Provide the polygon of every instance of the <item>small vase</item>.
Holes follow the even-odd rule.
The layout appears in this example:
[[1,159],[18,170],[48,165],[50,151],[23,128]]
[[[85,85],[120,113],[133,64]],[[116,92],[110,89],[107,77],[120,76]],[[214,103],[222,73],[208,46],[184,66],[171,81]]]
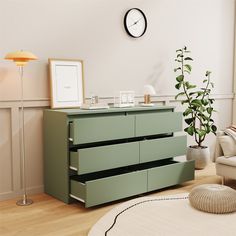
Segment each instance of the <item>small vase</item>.
[[204,146],[204,147],[199,148],[198,146],[189,146],[187,150],[187,156],[186,154],[187,160],[195,160],[195,169],[204,169],[210,161],[210,152],[209,147]]

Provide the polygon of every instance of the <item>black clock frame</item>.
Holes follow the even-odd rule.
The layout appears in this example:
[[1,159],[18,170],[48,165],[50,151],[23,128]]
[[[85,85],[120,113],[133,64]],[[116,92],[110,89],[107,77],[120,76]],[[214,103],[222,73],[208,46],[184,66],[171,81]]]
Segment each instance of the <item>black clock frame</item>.
[[[144,13],[141,9],[137,8],[132,8],[130,9],[129,9],[126,13],[124,17],[124,27],[129,36],[133,37],[134,38],[138,38],[144,35],[147,29],[147,19]],[[143,15],[145,23],[145,28],[143,32],[140,36],[135,36],[130,33],[126,23],[126,20],[128,15],[131,10],[137,10]]]

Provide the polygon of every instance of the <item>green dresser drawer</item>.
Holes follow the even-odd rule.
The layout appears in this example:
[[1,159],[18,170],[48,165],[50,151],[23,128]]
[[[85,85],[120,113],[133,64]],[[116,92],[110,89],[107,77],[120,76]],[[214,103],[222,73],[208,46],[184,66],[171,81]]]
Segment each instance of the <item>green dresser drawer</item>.
[[182,183],[182,182],[194,179],[194,161],[178,162],[174,162],[174,160],[172,164],[164,165],[159,167],[153,168],[148,170],[148,191],[152,191],[158,189],[164,188],[170,186]]
[[177,136],[175,137],[171,137],[156,139],[141,141],[140,144],[140,163],[152,161],[159,160],[167,158],[185,155],[186,152],[187,138],[186,136]]
[[74,119],[70,125],[70,138],[74,145],[79,144],[95,142],[111,140],[127,138],[134,137],[134,125],[135,116],[115,115],[113,116],[94,117],[80,118]]
[[137,171],[108,177],[87,181],[83,183],[73,179],[71,179],[70,184],[70,196],[80,201],[85,202],[85,207],[89,207],[116,200],[146,192],[147,192],[147,173],[146,169],[141,171]]
[[139,142],[133,142],[131,143],[127,143],[111,145],[81,149],[78,149],[77,152],[70,152],[70,168],[76,170],[79,175],[93,172],[105,170],[115,168],[137,164],[139,163]]
[[150,114],[144,114],[136,115],[136,136],[140,136],[151,135],[161,134],[179,131],[183,130],[182,129],[182,113],[178,112],[158,112],[160,113]]

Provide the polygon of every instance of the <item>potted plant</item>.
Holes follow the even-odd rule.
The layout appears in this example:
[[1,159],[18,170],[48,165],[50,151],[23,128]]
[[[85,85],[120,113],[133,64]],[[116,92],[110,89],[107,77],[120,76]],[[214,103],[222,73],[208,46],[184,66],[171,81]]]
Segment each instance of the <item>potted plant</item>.
[[195,160],[195,169],[202,169],[206,166],[210,159],[210,154],[209,147],[203,145],[204,140],[208,134],[212,133],[216,134],[217,128],[214,124],[214,120],[212,119],[212,115],[215,110],[213,108],[214,99],[210,98],[211,90],[214,86],[210,79],[211,72],[206,70],[205,77],[203,80],[203,86],[198,89],[196,85],[192,84],[190,81],[190,77],[192,69],[191,63],[193,60],[189,55],[190,51],[186,47],[176,50],[176,61],[178,65],[174,70],[177,75],[176,78],[177,83],[175,87],[179,92],[175,97],[176,100],[179,96],[183,96],[183,100],[180,102],[186,107],[183,113],[184,119],[187,125],[184,131],[188,133],[189,135],[194,137],[196,144],[188,147],[187,154],[187,160]]

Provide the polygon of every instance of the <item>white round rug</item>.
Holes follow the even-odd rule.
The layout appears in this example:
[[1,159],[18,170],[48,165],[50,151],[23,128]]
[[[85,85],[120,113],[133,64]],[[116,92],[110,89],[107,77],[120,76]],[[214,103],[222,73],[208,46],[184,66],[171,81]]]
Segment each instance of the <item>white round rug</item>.
[[91,236],[179,236],[193,236],[197,235],[204,236],[236,236],[236,212],[228,214],[214,214],[202,212],[195,209],[189,204],[188,198],[188,193],[182,194],[157,197],[143,197],[125,202],[116,207],[103,216],[91,229],[88,235]]

